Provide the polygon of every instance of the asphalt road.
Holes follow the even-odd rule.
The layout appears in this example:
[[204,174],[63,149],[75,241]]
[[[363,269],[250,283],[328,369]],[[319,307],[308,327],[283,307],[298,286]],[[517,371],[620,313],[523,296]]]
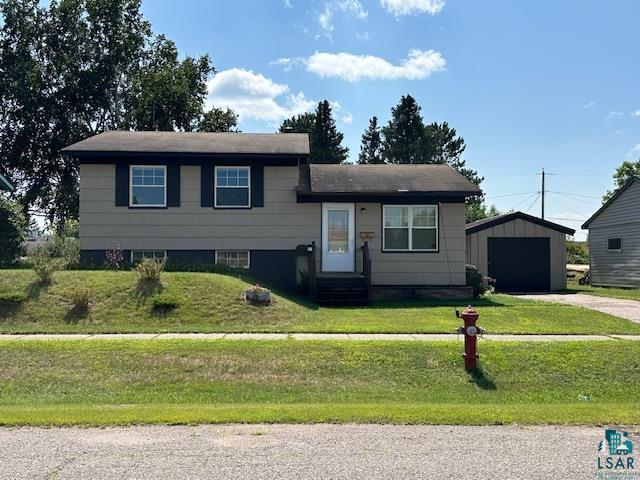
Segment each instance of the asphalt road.
[[596,450],[604,429],[596,427],[520,427],[516,426],[480,427],[361,425],[210,425],[206,426],[149,426],[114,428],[0,428],[0,479],[7,479],[218,479],[453,479],[457,480],[472,479],[596,479]]

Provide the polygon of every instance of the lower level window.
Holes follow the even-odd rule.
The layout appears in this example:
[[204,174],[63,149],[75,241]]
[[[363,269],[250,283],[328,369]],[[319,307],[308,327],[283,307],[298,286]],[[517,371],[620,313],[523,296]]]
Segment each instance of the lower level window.
[[166,251],[152,250],[131,250],[131,262],[136,263],[145,258],[150,258],[156,260],[163,261],[166,257]]
[[216,263],[226,265],[233,268],[249,268],[249,258],[250,256],[249,251],[216,251]]
[[383,224],[383,249],[389,251],[438,251],[438,211],[436,205],[421,205],[405,206],[387,205],[382,208],[384,213]]
[[610,251],[621,251],[622,249],[622,238],[620,237],[613,237],[607,239],[607,250]]

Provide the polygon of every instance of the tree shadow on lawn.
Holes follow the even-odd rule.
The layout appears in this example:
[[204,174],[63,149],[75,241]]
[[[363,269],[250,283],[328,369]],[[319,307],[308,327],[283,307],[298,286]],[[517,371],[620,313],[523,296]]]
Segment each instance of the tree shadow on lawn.
[[496,390],[497,388],[496,384],[491,379],[481,367],[478,368],[467,370],[469,377],[469,381],[477,386],[483,390]]
[[46,281],[40,280],[36,280],[28,285],[25,292],[27,296],[30,300],[38,300],[41,294],[45,291],[51,286],[52,282],[51,280]]
[[74,325],[78,324],[81,320],[85,320],[88,317],[90,308],[87,306],[74,306],[65,314],[64,319],[65,323]]

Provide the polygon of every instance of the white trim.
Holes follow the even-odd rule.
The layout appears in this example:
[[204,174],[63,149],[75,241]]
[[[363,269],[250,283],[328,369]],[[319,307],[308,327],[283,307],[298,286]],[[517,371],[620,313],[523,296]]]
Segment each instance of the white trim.
[[[244,209],[251,208],[251,168],[248,166],[229,166],[222,165],[214,167],[214,208]],[[218,205],[217,192],[217,188],[246,188],[248,192],[248,205]],[[217,186],[217,173],[219,169],[227,169],[246,170],[248,173],[247,180],[248,178],[248,186]]]
[[228,264],[218,262],[218,256],[220,252],[227,253],[246,253],[247,255],[247,265],[242,267],[230,267],[233,268],[239,268],[248,269],[250,268],[251,260],[251,251],[249,250],[215,250],[215,262],[213,263],[218,264],[226,265]]
[[[621,235],[617,235],[619,236],[606,237],[606,251],[609,252],[617,253],[622,252],[623,244],[623,238]],[[613,240],[615,239],[619,239],[620,241],[620,248],[618,249],[610,249],[609,246],[609,240]]]
[[[167,206],[167,165],[130,165],[129,170],[129,207],[136,208],[144,207],[147,208],[163,208]],[[133,168],[162,168],[164,172],[163,178],[163,182],[164,198],[163,204],[133,204],[133,188],[134,186],[132,182],[133,177],[132,172]],[[135,187],[157,187],[160,185],[135,185]]]
[[[355,232],[355,203],[322,203],[322,259],[321,264],[322,272],[355,272],[356,257]],[[329,210],[346,210],[348,213],[348,235],[347,240],[348,244],[348,248],[347,252],[329,252],[328,237],[328,214]]]
[[[133,263],[134,261],[134,252],[142,252],[143,254],[142,258],[152,258],[150,257],[144,257],[144,252],[163,252],[163,259],[167,259],[167,252],[166,250],[146,249],[138,249],[134,250],[130,250],[130,262]],[[156,259],[154,254],[153,260],[154,259]]]
[[[382,220],[382,248],[383,252],[439,252],[439,206],[436,204],[412,205],[400,205],[390,204],[388,205],[383,205]],[[408,230],[408,249],[387,249],[385,243],[385,229],[398,229],[402,228]],[[412,245],[412,231],[414,228],[417,230],[435,230],[436,234],[436,244],[435,249],[414,249]],[[396,207],[408,208],[408,227],[385,227],[385,214],[387,208],[393,208]],[[413,207],[434,207],[435,211],[435,226],[432,227],[413,227]]]

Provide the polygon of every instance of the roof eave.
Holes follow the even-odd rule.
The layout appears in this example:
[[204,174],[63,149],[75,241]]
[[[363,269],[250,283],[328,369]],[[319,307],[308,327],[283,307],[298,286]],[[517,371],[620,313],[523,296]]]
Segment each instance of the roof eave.
[[621,187],[617,190],[614,193],[593,215],[582,224],[581,229],[588,229],[591,222],[598,216],[619,196],[625,191],[634,183],[639,179],[634,177],[629,180]]
[[512,212],[514,213],[499,216],[494,219],[487,219],[487,221],[478,225],[469,224],[465,229],[465,234],[471,234],[505,223],[519,219],[540,225],[541,226],[555,230],[568,235],[575,235],[575,230],[568,227],[529,215],[522,212]]

